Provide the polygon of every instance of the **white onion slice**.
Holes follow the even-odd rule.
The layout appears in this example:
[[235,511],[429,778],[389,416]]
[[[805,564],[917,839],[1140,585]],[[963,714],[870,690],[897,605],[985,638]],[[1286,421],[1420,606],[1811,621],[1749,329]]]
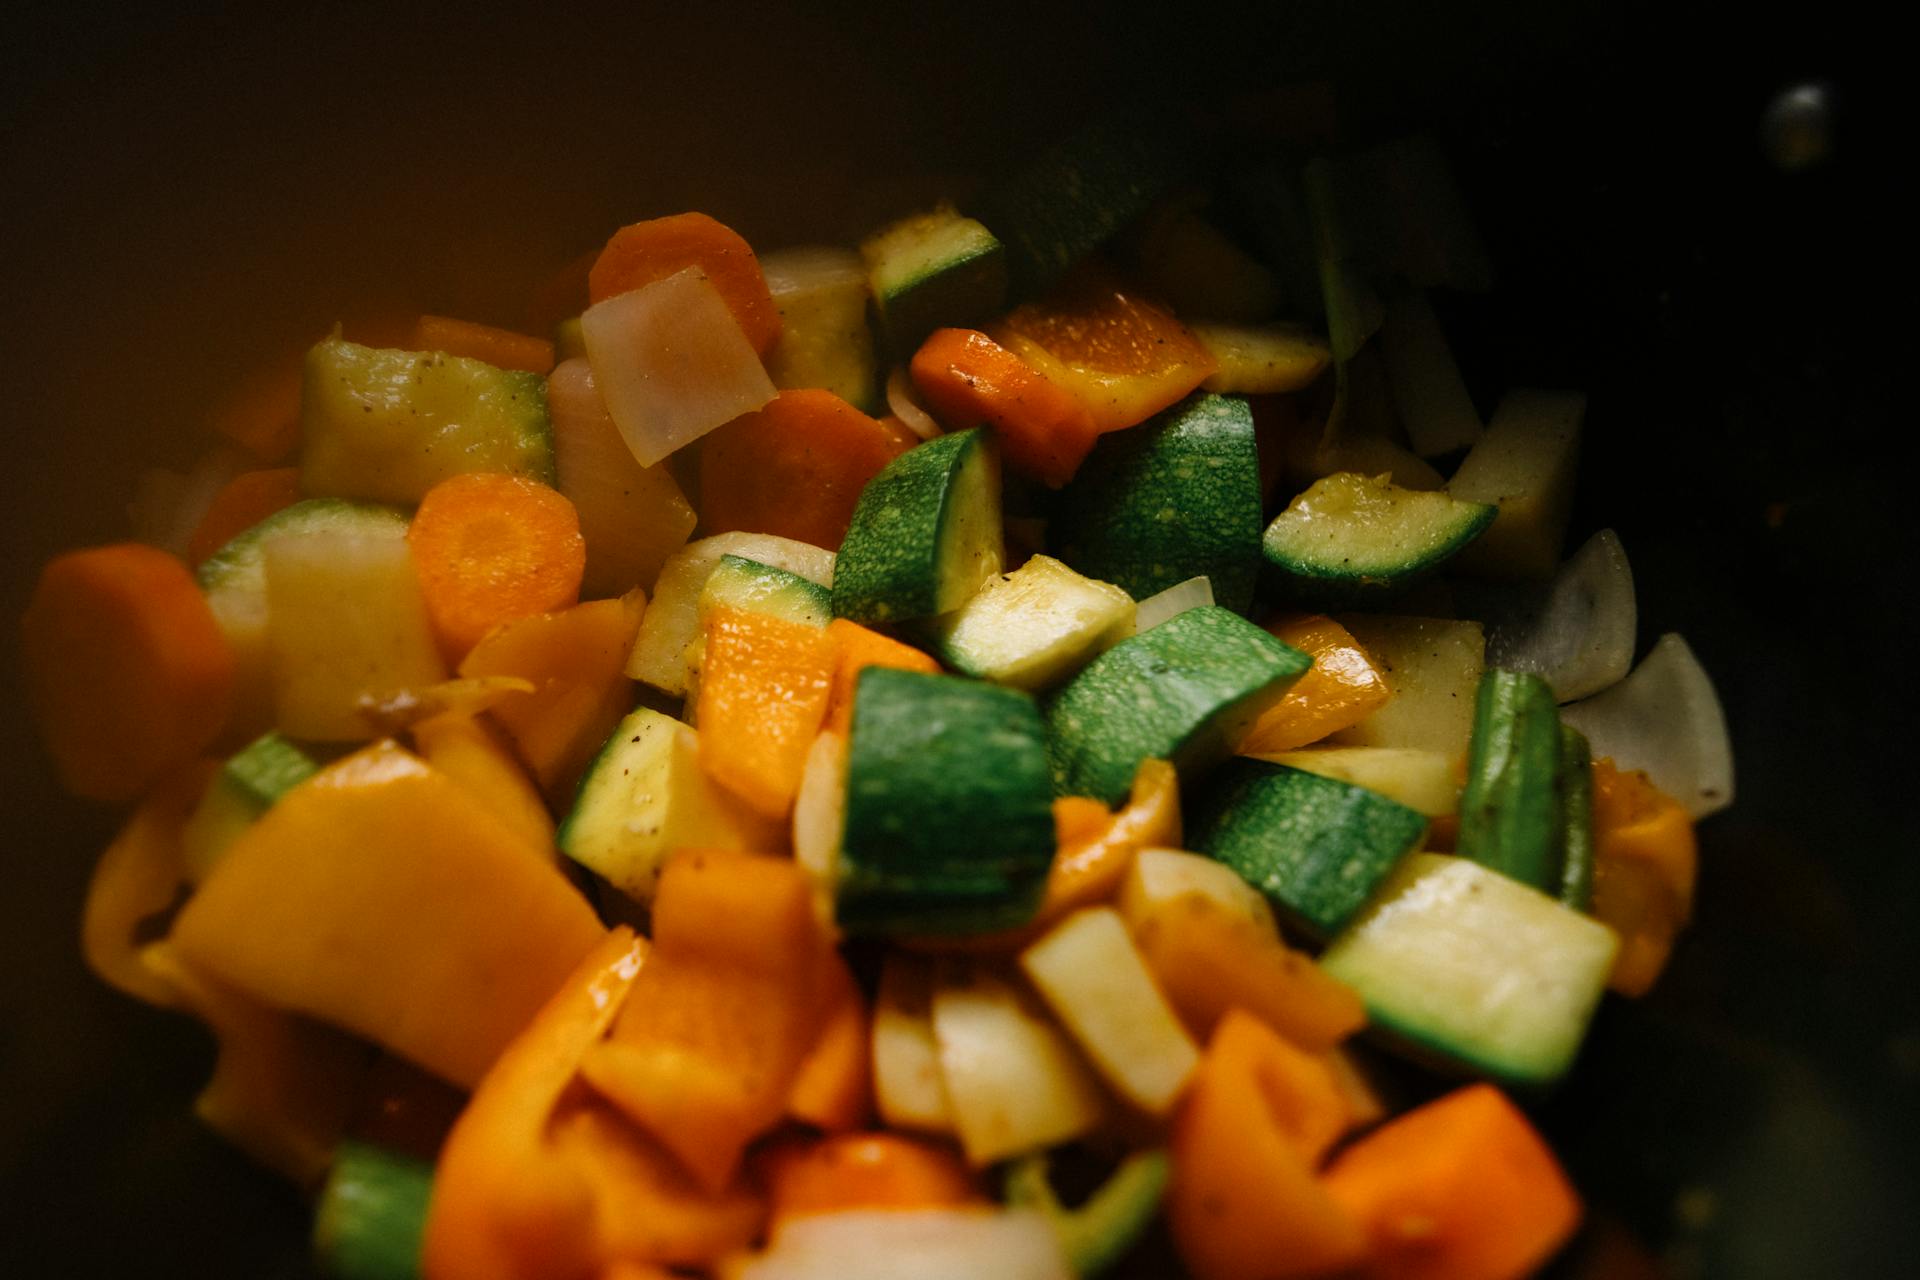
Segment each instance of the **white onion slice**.
[[1671,632],[1662,636],[1651,652],[1628,677],[1597,696],[1562,708],[1562,720],[1586,735],[1596,758],[1609,757],[1620,768],[1645,771],[1658,788],[1674,798],[1697,820],[1731,806],[1734,798],[1734,761],[1723,710],[1710,679],[1682,637]]
[[725,1280],[1074,1280],[1072,1271],[1046,1219],[1036,1211],[975,1208],[915,1210],[862,1210],[799,1216],[786,1219],[766,1252],[733,1262],[720,1271]]
[[1133,635],[1144,632],[1191,608],[1215,603],[1209,578],[1203,575],[1188,579],[1140,601],[1136,609]]
[[777,392],[759,357],[725,303],[701,271],[690,269],[593,305],[580,318],[592,375],[623,438],[642,467],[655,465],[681,447],[738,416],[766,405]]
[[1545,585],[1460,584],[1462,604],[1487,624],[1487,665],[1537,674],[1551,684],[1561,703],[1589,697],[1624,679],[1632,665],[1637,619],[1632,571],[1618,536],[1610,528],[1594,534]]
[[930,440],[942,434],[942,428],[926,409],[919,404],[907,369],[902,366],[894,369],[888,377],[886,395],[890,412],[924,440]]

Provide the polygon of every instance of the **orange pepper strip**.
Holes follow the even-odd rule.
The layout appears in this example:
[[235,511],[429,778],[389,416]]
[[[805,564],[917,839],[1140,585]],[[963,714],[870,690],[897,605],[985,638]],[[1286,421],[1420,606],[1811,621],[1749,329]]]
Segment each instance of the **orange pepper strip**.
[[855,691],[860,672],[871,665],[934,674],[941,672],[938,662],[923,651],[845,619],[834,619],[828,625],[828,633],[837,645],[836,662],[828,704],[826,729],[844,736],[850,732]]
[[716,1192],[731,1183],[745,1145],[778,1122],[785,1111],[793,1079],[819,1031],[824,1005],[826,937],[814,909],[809,878],[791,859],[703,850],[678,853],[661,873],[653,908],[654,950],[607,1042],[594,1047],[581,1062],[584,1079],[673,1152],[702,1186]]
[[177,1007],[183,1000],[175,986],[142,961],[137,936],[141,926],[174,905],[184,878],[181,834],[217,765],[203,759],[174,772],[157,785],[141,802],[95,865],[83,909],[81,936],[83,959],[98,978],[127,994],[158,1007]]
[[950,431],[989,426],[999,441],[1009,466],[1056,489],[1071,479],[1099,436],[1092,415],[1076,398],[1052,384],[1025,361],[981,332],[949,328],[935,331],[914,354],[909,368],[915,387],[927,406]]
[[1367,1276],[1391,1280],[1476,1280],[1483,1277],[1532,1275],[1573,1232],[1581,1216],[1581,1202],[1547,1146],[1524,1117],[1496,1088],[1476,1083],[1398,1117],[1352,1145],[1335,1160],[1325,1176],[1328,1192],[1363,1226],[1372,1249]]
[[1156,982],[1184,1023],[1199,1037],[1217,1033],[1217,1024],[1235,1008],[1251,1014],[1302,1048],[1317,1052],[1331,1049],[1366,1024],[1365,1005],[1352,990],[1320,969],[1313,960],[1259,929],[1253,922],[1203,895],[1189,894],[1176,898],[1134,926],[1134,939]]
[[1338,1273],[1366,1261],[1366,1242],[1358,1223],[1334,1200],[1315,1175],[1312,1144],[1331,1124],[1311,1118],[1322,1101],[1285,1092],[1300,1078],[1281,1064],[1289,1048],[1255,1019],[1234,1013],[1221,1021],[1194,1076],[1174,1124],[1169,1147],[1172,1165],[1165,1210],[1178,1250],[1195,1280],[1286,1280]]
[[660,1262],[702,1262],[749,1243],[759,1230],[764,1210],[758,1199],[735,1188],[713,1197],[695,1190],[665,1153],[578,1086],[579,1061],[604,1037],[645,965],[649,945],[623,927],[615,930],[586,959],[495,1064],[454,1126],[440,1155],[425,1232],[421,1271],[426,1280],[596,1280]]
[[788,1116],[828,1131],[845,1131],[861,1127],[873,1111],[869,1019],[864,998],[844,960],[834,950],[826,952],[822,1024],[820,1031],[796,1072],[787,1103]]
[[1181,399],[1217,370],[1217,360],[1171,313],[1092,264],[1073,273],[1050,295],[1017,308],[987,330],[991,336],[1056,386],[1078,399],[1090,414],[1097,430],[1103,433],[1136,425]]
[[1310,655],[1314,665],[1288,689],[1282,699],[1264,712],[1237,748],[1241,755],[1292,751],[1359,722],[1390,700],[1391,692],[1378,665],[1343,626],[1323,615],[1278,617],[1264,625],[1267,631],[1283,642]]
[[1678,802],[1658,791],[1644,773],[1621,771],[1608,759],[1594,761],[1593,811],[1595,834],[1593,914],[1620,934],[1622,941],[1608,985],[1621,994],[1638,997],[1650,989],[1664,968],[1677,934],[1690,916],[1697,871],[1697,844],[1692,822]]
[[767,818],[784,818],[793,806],[811,747],[824,722],[837,659],[836,640],[823,629],[741,609],[718,608],[706,623],[696,716],[700,734],[699,763],[707,775]]
[[803,1215],[875,1208],[898,1209],[937,1208],[986,1203],[975,1176],[955,1149],[932,1141],[891,1133],[849,1133],[784,1142],[769,1149],[762,1164],[771,1199],[770,1234],[777,1234],[782,1219]]

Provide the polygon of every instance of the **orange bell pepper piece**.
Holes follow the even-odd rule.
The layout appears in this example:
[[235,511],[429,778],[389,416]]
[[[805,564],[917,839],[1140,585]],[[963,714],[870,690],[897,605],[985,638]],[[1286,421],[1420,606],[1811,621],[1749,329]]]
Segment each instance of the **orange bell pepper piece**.
[[761,1163],[771,1200],[770,1234],[777,1234],[782,1219],[809,1214],[879,1208],[894,1209],[940,1208],[985,1203],[978,1181],[956,1149],[933,1141],[886,1132],[841,1134],[783,1142],[769,1149]]
[[1693,823],[1679,803],[1656,789],[1644,773],[1618,770],[1609,759],[1594,761],[1593,813],[1595,844],[1593,914],[1619,934],[1622,942],[1609,978],[1610,988],[1627,996],[1645,995],[1662,972],[1678,933],[1690,916],[1697,871],[1697,845]]
[[870,1041],[870,1021],[864,998],[844,960],[834,950],[826,953],[822,1020],[819,1032],[797,1070],[787,1101],[788,1116],[830,1132],[852,1130],[864,1125],[873,1110]]
[[170,774],[145,797],[98,860],[90,881],[82,914],[81,943],[84,961],[99,979],[127,994],[157,1007],[177,1007],[182,1001],[174,986],[143,962],[137,937],[141,928],[175,904],[184,876],[181,834],[217,766],[210,760],[200,760]]
[[1293,1071],[1287,1045],[1254,1018],[1230,1013],[1215,1032],[1176,1117],[1169,1147],[1172,1165],[1165,1208],[1181,1257],[1197,1280],[1282,1280],[1338,1274],[1367,1260],[1366,1240],[1357,1221],[1337,1203],[1315,1175],[1316,1149],[1334,1123],[1320,1109],[1338,1105],[1339,1124],[1344,1126],[1344,1101],[1300,1090],[1300,1082],[1311,1073]]
[[675,1161],[578,1082],[580,1059],[604,1038],[646,965],[649,944],[618,927],[592,952],[500,1058],[454,1126],[439,1158],[423,1244],[422,1273],[426,1280],[600,1280],[609,1276],[645,1275],[654,1264],[702,1264],[750,1243],[762,1226],[765,1208],[757,1196],[735,1186],[713,1195],[696,1189]]
[[827,630],[837,647],[825,729],[845,736],[850,733],[855,690],[860,672],[871,665],[938,675],[941,669],[937,661],[923,651],[848,620],[836,618],[830,622]]
[[703,1187],[716,1192],[731,1183],[746,1143],[773,1127],[784,1114],[795,1075],[818,1034],[827,986],[827,941],[814,908],[809,878],[791,859],[705,850],[680,852],[662,871],[653,906],[654,949],[607,1041],[594,1047],[582,1060],[582,1074],[592,1086],[672,1151]]
[[1095,265],[1078,269],[1047,297],[1020,306],[987,329],[990,335],[1055,386],[1082,402],[1100,433],[1130,427],[1180,400],[1217,370],[1217,359],[1168,311]]
[[1476,1083],[1400,1116],[1353,1144],[1332,1163],[1324,1180],[1329,1194],[1363,1227],[1371,1248],[1367,1275],[1385,1280],[1480,1280],[1531,1275],[1571,1236],[1581,1217],[1581,1202],[1551,1152],[1523,1115],[1494,1086]]
[[1323,615],[1277,617],[1264,626],[1277,639],[1312,656],[1313,666],[1290,687],[1280,701],[1266,709],[1236,748],[1243,755],[1292,751],[1362,721],[1391,698],[1391,692],[1378,665],[1343,626]]
[[935,331],[913,356],[910,368],[915,389],[946,428],[957,431],[986,426],[994,432],[1009,466],[1055,489],[1069,481],[1094,445],[1099,434],[1092,416],[1076,397],[1054,385],[1021,358],[977,330],[945,328]]
[[825,630],[750,611],[720,607],[707,620],[695,719],[700,733],[699,761],[706,774],[768,818],[784,818],[792,808],[812,744],[824,722],[836,664],[836,640]]

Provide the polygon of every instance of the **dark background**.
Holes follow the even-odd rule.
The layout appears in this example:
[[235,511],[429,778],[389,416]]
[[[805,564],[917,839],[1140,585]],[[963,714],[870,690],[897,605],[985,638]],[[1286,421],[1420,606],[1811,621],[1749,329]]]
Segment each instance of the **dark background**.
[[[1328,76],[1354,136],[1434,127],[1455,155],[1496,264],[1497,293],[1448,305],[1482,410],[1513,382],[1584,387],[1593,398],[1575,535],[1611,523],[1634,559],[1645,645],[1681,630],[1720,685],[1740,765],[1737,808],[1704,824],[1700,918],[1652,999],[1605,1009],[1579,1071],[1542,1114],[1601,1218],[1642,1241],[1674,1276],[1900,1275],[1914,1254],[1920,1026],[1912,920],[1920,895],[1911,806],[1910,552],[1905,402],[1894,413],[1912,325],[1897,267],[1911,258],[1890,111],[1902,88],[1878,54],[1892,40],[1845,6],[1699,13],[1640,3],[1066,6],[980,2],[963,6],[558,6],[518,14],[464,7],[187,5],[125,15],[87,4],[9,13],[0,53],[0,403],[5,422],[3,618],[18,618],[35,566],[62,547],[124,536],[124,503],[142,467],[187,462],[207,445],[203,414],[235,376],[336,318],[386,306],[513,323],[532,284],[627,220],[688,208],[708,209],[762,246],[857,235],[895,206],[1047,138],[1079,114],[1148,93],[1214,104],[1250,89]],[[102,989],[77,961],[78,902],[114,817],[60,798],[25,729],[15,679],[0,680],[7,841],[0,880],[0,1275],[300,1276],[304,1267],[304,1206],[199,1129],[187,1110],[211,1059],[197,1030]],[[1836,106],[1828,161],[1798,174],[1770,164],[1759,124],[1774,93],[1824,80]],[[0,669],[16,670],[16,628],[0,626]]]

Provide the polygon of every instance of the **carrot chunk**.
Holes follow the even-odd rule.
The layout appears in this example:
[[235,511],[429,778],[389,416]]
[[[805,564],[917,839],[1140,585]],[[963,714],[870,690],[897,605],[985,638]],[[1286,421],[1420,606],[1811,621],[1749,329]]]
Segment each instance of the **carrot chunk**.
[[910,370],[916,390],[948,429],[959,431],[983,426],[993,429],[1009,465],[1056,489],[1071,479],[1099,436],[1093,417],[1080,402],[983,332],[951,328],[938,330],[925,341],[911,361]]
[[765,357],[780,335],[780,318],[756,256],[746,241],[731,229],[704,213],[691,212],[631,224],[617,231],[595,261],[587,279],[592,304],[666,278],[690,267],[700,269],[723,299],[757,353]]
[[761,409],[741,415],[710,433],[701,447],[701,514],[708,532],[746,531],[773,534],[836,550],[844,538],[860,493],[872,477],[908,447],[899,435],[830,392],[812,388],[786,390]]
[[467,653],[488,631],[508,620],[563,609],[576,603],[585,566],[585,545],[574,506],[565,496],[539,482],[507,474],[475,472],[452,476],[436,484],[423,498],[407,533],[426,605],[443,652],[454,662]]
[[545,375],[551,371],[555,362],[554,344],[549,340],[474,322],[428,314],[418,317],[405,345],[412,350],[444,352],[451,355],[479,360],[499,368]]
[[1523,1115],[1493,1086],[1479,1083],[1457,1090],[1388,1123],[1346,1149],[1330,1166],[1325,1180],[1328,1193],[1361,1224],[1370,1244],[1369,1276],[1392,1280],[1514,1280],[1532,1273],[1571,1236],[1581,1217],[1581,1202],[1549,1149]]
[[63,786],[82,798],[118,803],[135,799],[166,772],[191,760],[214,741],[227,721],[235,684],[235,658],[205,598],[184,564],[166,553],[137,543],[121,543],[63,554],[44,567],[22,620],[22,649],[29,704]]

